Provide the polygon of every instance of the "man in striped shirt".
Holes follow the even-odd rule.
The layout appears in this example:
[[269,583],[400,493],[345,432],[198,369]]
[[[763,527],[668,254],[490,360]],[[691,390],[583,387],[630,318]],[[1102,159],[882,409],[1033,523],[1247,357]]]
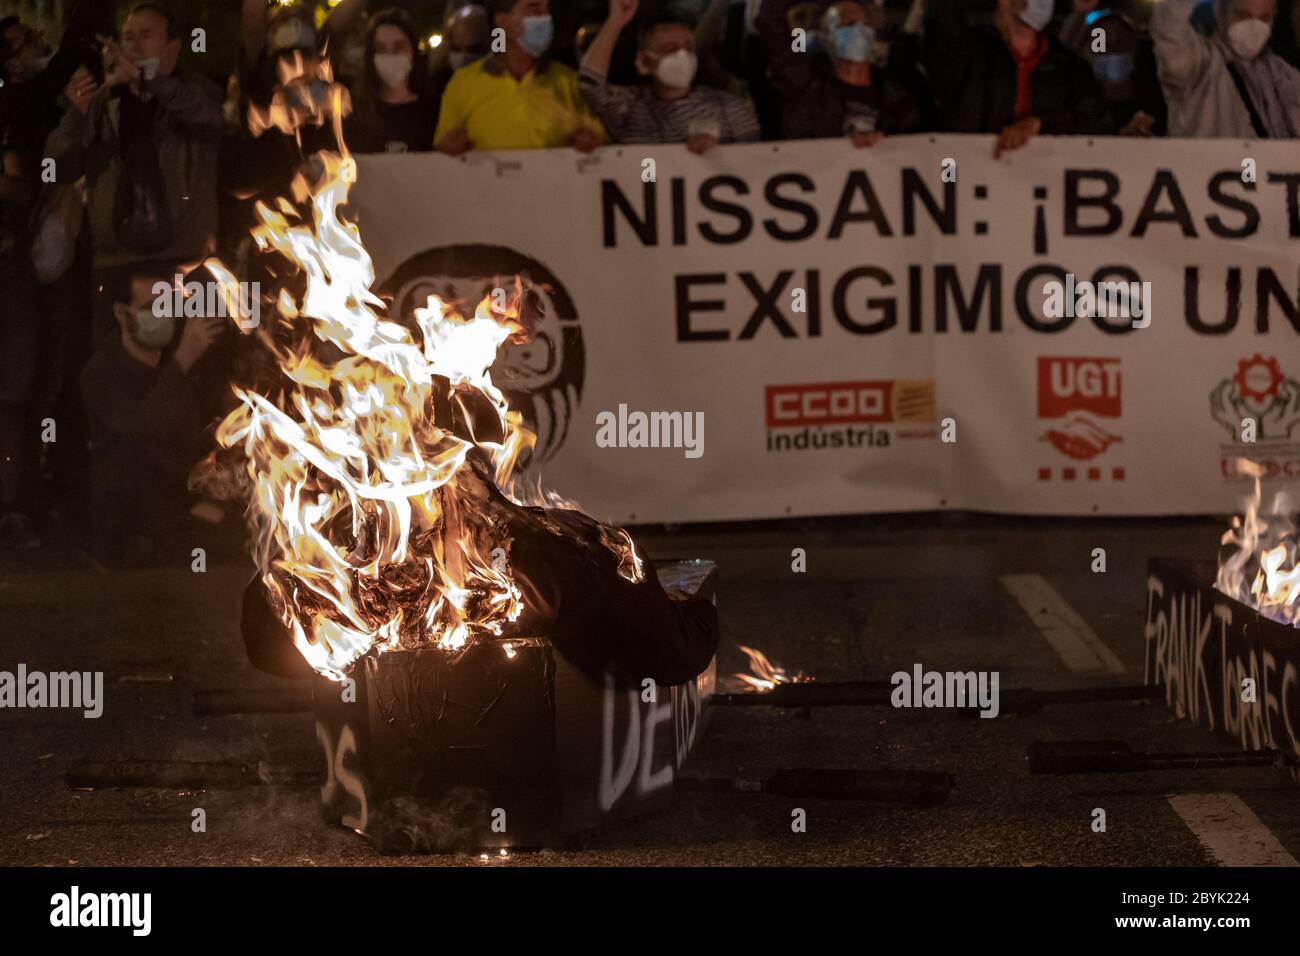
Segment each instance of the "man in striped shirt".
[[719,143],[757,141],[760,129],[753,106],[747,99],[707,86],[693,86],[697,65],[694,36],[688,24],[677,18],[656,19],[640,32],[636,65],[638,72],[649,78],[649,83],[632,86],[610,85],[607,80],[611,56],[620,33],[635,16],[638,0],[611,0],[609,15],[583,59],[579,80],[580,92],[616,141],[626,143],[683,143],[699,154]]

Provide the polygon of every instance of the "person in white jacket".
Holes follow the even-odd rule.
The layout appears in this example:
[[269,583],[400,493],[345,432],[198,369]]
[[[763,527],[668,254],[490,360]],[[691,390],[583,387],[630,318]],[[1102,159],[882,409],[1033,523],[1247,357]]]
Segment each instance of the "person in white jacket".
[[1172,137],[1294,138],[1300,135],[1300,73],[1268,48],[1277,0],[1215,0],[1215,32],[1209,39],[1198,33],[1189,20],[1195,0],[1166,0],[1156,4],[1150,24],[1162,87],[1168,104],[1168,135]]

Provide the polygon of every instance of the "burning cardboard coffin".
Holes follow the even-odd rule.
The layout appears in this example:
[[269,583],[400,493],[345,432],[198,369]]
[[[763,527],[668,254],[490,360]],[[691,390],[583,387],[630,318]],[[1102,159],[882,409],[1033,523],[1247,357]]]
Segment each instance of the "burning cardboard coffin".
[[[1157,558],[1149,562],[1145,630],[1145,682],[1164,687],[1166,702],[1176,715],[1233,738],[1246,750],[1273,749],[1300,758],[1300,576],[1293,514],[1285,496],[1279,495],[1269,513],[1262,512],[1258,482],[1254,495],[1221,543],[1227,548],[1217,569],[1213,563]],[[1299,781],[1296,760],[1289,760],[1290,774]]]
[[[661,569],[676,585],[695,575],[674,597],[646,566],[628,532],[599,523],[514,472],[536,438],[491,379],[500,348],[528,341],[539,299],[526,276],[504,277],[475,305],[431,297],[409,315],[392,315],[374,291],[374,271],[356,226],[339,216],[357,172],[351,157],[321,151],[314,184],[299,176],[290,199],[259,207],[253,238],[280,279],[273,320],[255,328],[267,365],[235,389],[239,404],[216,429],[219,446],[195,483],[246,500],[258,575],[245,593],[243,632],[251,661],[269,672],[321,681],[315,697],[327,770],[322,796],[327,815],[390,846],[424,849],[488,842],[510,845],[550,843],[608,813],[666,790],[694,734],[712,679],[719,624],[706,565]],[[217,262],[207,263],[229,289],[236,279]]]
[[[625,673],[592,674],[574,665],[547,638],[520,636],[476,643],[454,659],[440,650],[397,651],[364,658],[352,671],[356,695],[344,693],[348,686],[321,681],[316,693],[316,729],[326,765],[320,800],[325,819],[356,830],[388,852],[432,851],[481,847],[553,846],[604,821],[662,809],[671,797],[675,776],[701,731],[715,682],[714,660],[693,680],[671,685],[635,681]],[[666,589],[713,600],[716,594],[716,572],[709,562],[688,561],[657,565],[657,576]]]

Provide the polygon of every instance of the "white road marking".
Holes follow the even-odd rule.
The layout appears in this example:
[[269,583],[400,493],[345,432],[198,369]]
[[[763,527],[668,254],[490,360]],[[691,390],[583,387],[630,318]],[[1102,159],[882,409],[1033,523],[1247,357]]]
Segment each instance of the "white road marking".
[[1177,793],[1166,795],[1169,803],[1219,866],[1234,866],[1296,867],[1300,865],[1240,797],[1231,793]]
[[1005,589],[1015,598],[1068,668],[1075,672],[1091,672],[1104,671],[1115,674],[1123,673],[1125,669],[1121,661],[1064,599],[1040,574],[1010,574],[1001,576],[1000,581]]

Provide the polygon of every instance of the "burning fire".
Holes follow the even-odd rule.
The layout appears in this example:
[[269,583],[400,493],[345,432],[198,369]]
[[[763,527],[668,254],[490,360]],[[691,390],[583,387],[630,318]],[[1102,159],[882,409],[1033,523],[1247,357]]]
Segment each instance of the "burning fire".
[[[487,296],[468,320],[435,297],[413,316],[420,340],[405,326],[381,316],[385,304],[370,291],[375,276],[357,227],[337,216],[357,175],[354,159],[323,152],[316,157],[325,171],[313,188],[299,175],[293,184],[294,195],[309,200],[309,213],[282,198],[274,210],[259,202],[253,238],[260,249],[278,251],[296,270],[276,302],[277,317],[256,333],[279,367],[278,381],[267,389],[235,388],[240,403],[217,428],[218,443],[237,452],[246,477],[254,550],[271,602],[292,634],[295,645],[317,672],[340,681],[351,664],[370,651],[433,646],[452,652],[501,631],[522,612],[521,593],[508,572],[509,538],[490,510],[494,485],[519,505],[524,494],[514,483],[514,464],[534,439],[491,380],[489,369],[506,339],[525,335],[518,311],[521,284],[503,314]],[[641,562],[626,531],[602,528],[602,543],[620,558],[620,574],[634,582],[642,578]],[[225,286],[236,280],[219,262],[207,264]]]
[[1262,513],[1261,470],[1253,463],[1239,460],[1239,468],[1255,477],[1254,495],[1244,502],[1244,516],[1233,516],[1231,528],[1222,536],[1221,545],[1233,549],[1221,557],[1215,587],[1223,593],[1254,608],[1270,619],[1300,627],[1300,531],[1294,521],[1295,508],[1285,492],[1276,493],[1269,512]]
[[749,657],[751,674],[736,673],[732,676],[757,690],[763,692],[772,691],[778,684],[811,682],[815,678],[798,671],[791,677],[784,668],[771,662],[762,651],[742,645],[738,648]]
[[332,67],[328,57],[305,59],[299,51],[277,61],[278,86],[266,108],[250,103],[248,110],[248,126],[255,137],[274,127],[287,134],[297,136],[302,126],[333,124],[338,142],[343,143],[340,122],[351,110],[351,99],[346,87],[333,82]]

